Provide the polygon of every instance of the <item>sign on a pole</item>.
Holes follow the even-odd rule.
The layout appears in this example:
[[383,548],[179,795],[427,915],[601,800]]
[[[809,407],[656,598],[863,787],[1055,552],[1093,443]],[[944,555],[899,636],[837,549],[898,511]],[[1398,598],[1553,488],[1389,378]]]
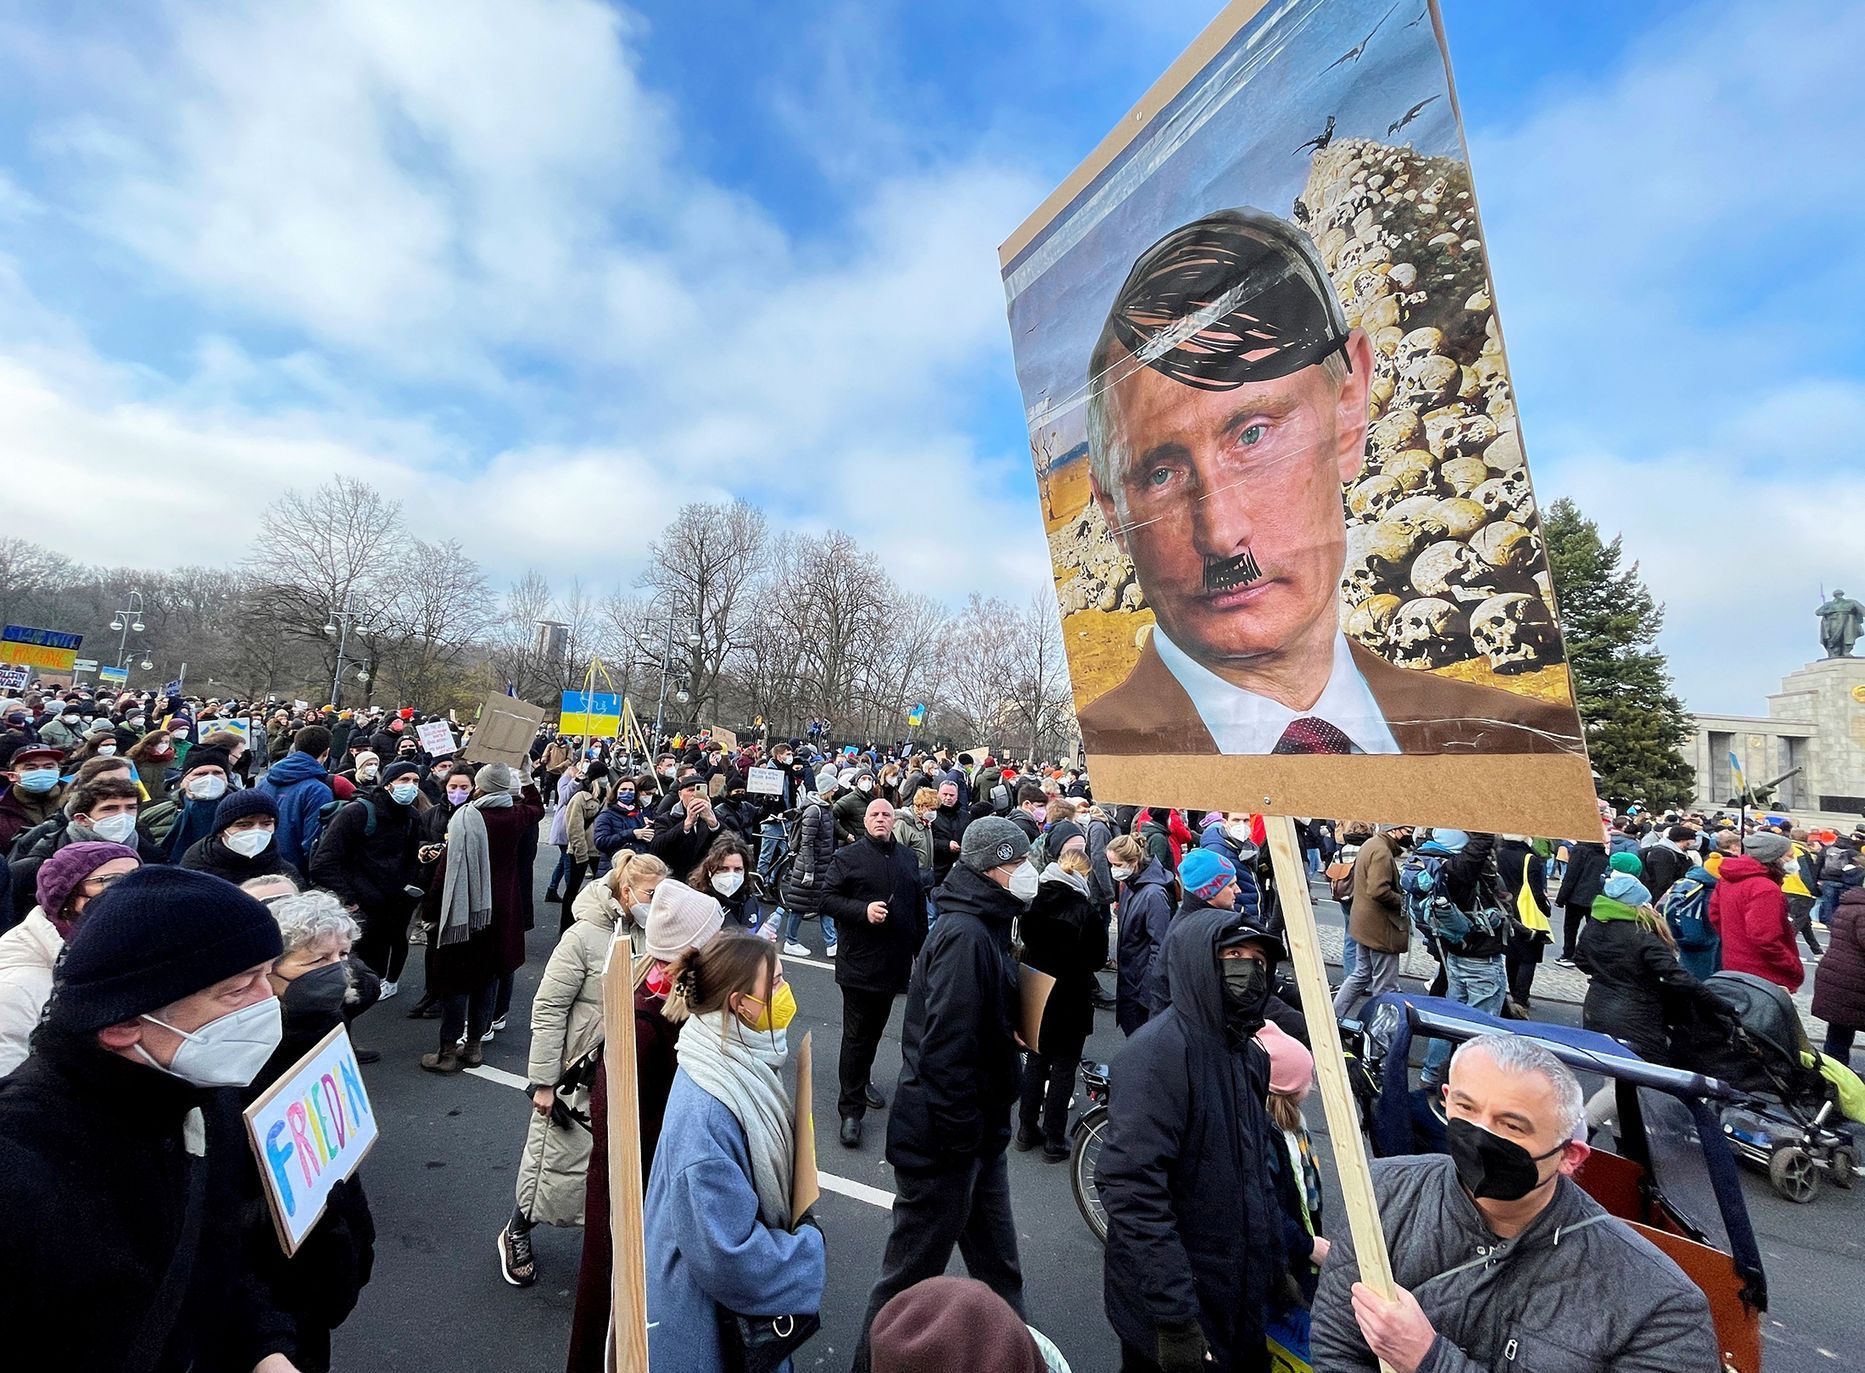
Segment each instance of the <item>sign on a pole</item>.
[[1594,796],[1459,117],[1439,25],[1393,19],[1390,0],[1334,0],[1324,5],[1235,0],[1000,250],[1010,326],[1081,731],[1098,795],[1157,804],[1447,824],[1545,835],[1591,829]]
[[619,694],[575,691],[564,691],[561,701],[559,731],[566,736],[614,737],[619,733],[621,717],[621,698]]
[[417,725],[417,735],[421,748],[431,756],[438,757],[452,754],[457,747],[450,725],[445,720],[430,720]]
[[24,626],[6,625],[0,631],[0,660],[17,665],[67,672],[72,671],[83,636]]
[[335,1183],[353,1174],[378,1138],[377,1119],[366,1092],[346,1026],[339,1024],[243,1112],[275,1228],[285,1253],[293,1254],[322,1214]]
[[102,666],[98,674],[100,683],[123,685],[127,683],[129,673],[127,667]]

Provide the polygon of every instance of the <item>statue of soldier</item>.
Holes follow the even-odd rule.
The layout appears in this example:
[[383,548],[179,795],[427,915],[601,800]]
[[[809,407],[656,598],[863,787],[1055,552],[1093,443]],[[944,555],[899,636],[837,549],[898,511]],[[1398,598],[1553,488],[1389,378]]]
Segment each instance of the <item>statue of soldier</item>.
[[1821,641],[1827,658],[1843,658],[1851,656],[1853,646],[1865,630],[1865,605],[1847,597],[1841,589],[1835,588],[1832,596],[1816,611],[1821,621]]

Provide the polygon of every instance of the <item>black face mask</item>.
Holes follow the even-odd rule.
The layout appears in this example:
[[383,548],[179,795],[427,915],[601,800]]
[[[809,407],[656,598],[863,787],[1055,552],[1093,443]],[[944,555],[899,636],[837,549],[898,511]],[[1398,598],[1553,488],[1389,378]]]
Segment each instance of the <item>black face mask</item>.
[[1565,1149],[1564,1143],[1539,1156],[1532,1155],[1519,1144],[1501,1137],[1465,1119],[1451,1118],[1447,1128],[1449,1145],[1460,1183],[1473,1197],[1509,1201],[1520,1200],[1545,1183],[1536,1165]]
[[1226,1030],[1231,1037],[1239,1042],[1255,1034],[1265,1023],[1264,1011],[1270,991],[1267,969],[1253,958],[1220,959],[1219,967],[1221,976]]
[[309,1021],[328,1019],[333,1020],[341,1014],[349,984],[344,963],[338,962],[311,969],[291,979],[280,999],[282,1014],[289,1019],[303,1018]]

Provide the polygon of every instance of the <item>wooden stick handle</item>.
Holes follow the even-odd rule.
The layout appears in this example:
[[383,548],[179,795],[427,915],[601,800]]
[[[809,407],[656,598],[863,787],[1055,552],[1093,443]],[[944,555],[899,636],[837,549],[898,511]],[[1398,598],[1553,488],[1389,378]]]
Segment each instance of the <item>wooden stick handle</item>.
[[612,941],[602,977],[605,1036],[604,1060],[607,1094],[607,1143],[613,1260],[610,1365],[614,1373],[648,1373],[645,1273],[644,1180],[642,1174],[631,941],[623,931]]

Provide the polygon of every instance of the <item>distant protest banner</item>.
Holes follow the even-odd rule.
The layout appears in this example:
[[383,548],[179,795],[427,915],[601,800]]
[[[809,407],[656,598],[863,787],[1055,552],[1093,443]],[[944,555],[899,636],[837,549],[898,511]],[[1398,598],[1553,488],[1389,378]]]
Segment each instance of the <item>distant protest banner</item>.
[[106,665],[99,669],[99,681],[103,684],[122,685],[127,683],[129,673],[127,667],[115,667]]
[[72,672],[83,636],[25,626],[5,625],[0,631],[0,662],[52,671]]
[[0,690],[16,691],[26,689],[30,678],[30,671],[23,667],[14,667],[0,666]]
[[294,1253],[321,1215],[336,1183],[353,1175],[378,1138],[377,1118],[369,1101],[346,1027],[340,1023],[250,1106],[244,1114],[266,1197],[282,1247],[288,1255]]
[[1427,0],[1277,4],[1236,0],[1001,249],[1011,331],[1083,742],[1098,796],[1153,804],[1450,824],[1539,834],[1591,831],[1593,794],[1443,38]]
[[753,766],[746,774],[746,789],[749,794],[777,796],[784,795],[785,773],[782,768]]

